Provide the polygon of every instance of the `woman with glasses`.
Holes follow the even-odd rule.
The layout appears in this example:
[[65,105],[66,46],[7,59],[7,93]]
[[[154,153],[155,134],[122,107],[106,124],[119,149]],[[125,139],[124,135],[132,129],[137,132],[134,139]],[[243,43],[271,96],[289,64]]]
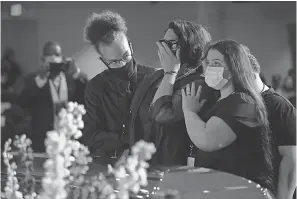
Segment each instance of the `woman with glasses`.
[[212,168],[241,176],[258,183],[264,187],[275,193],[275,186],[273,183],[274,173],[273,175],[272,157],[271,134],[265,105],[260,93],[256,89],[253,71],[249,61],[248,55],[243,46],[232,40],[224,40],[212,44],[206,50],[206,63],[205,80],[207,85],[215,89],[220,91],[221,96],[214,106],[211,108],[203,119],[199,115],[200,111],[203,107],[204,101],[201,95],[201,91],[203,86],[199,86],[197,93],[194,85],[187,85],[186,89],[182,91],[183,101],[183,111],[188,134],[192,141],[198,149],[196,156],[196,166]]
[[202,75],[203,69],[201,65],[202,52],[207,43],[211,41],[211,37],[208,31],[200,25],[193,22],[182,20],[175,20],[170,22],[163,38],[157,42],[159,56],[161,64],[162,70],[159,70],[152,74],[146,76],[140,85],[136,92],[132,102],[133,110],[131,117],[129,128],[129,141],[132,146],[137,140],[142,139],[155,143],[157,151],[153,159],[153,164],[164,165],[186,165],[190,150],[191,143],[186,131],[182,110],[182,102],[181,89],[190,82],[194,82],[198,85],[204,85],[203,93],[203,97],[208,99],[208,103],[205,106],[203,111],[207,110],[212,104],[216,98],[214,90],[206,86]]

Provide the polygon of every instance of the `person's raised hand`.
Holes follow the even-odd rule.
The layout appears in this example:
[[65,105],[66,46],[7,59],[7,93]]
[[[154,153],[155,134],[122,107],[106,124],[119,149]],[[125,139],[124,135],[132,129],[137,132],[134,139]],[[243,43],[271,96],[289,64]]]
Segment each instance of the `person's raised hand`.
[[177,73],[179,71],[181,63],[180,62],[180,49],[177,50],[175,56],[174,54],[167,44],[163,42],[162,43],[158,42],[157,41],[158,50],[158,54],[160,61],[161,66],[164,70],[165,72],[174,71]]

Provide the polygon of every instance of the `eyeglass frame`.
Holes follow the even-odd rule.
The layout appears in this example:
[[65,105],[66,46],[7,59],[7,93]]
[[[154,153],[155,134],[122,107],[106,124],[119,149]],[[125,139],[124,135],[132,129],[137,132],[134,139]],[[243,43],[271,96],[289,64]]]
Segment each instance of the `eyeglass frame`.
[[[110,67],[110,65],[114,63],[114,64],[118,63],[117,66],[119,66],[120,62],[125,62],[125,64],[132,60],[133,58],[133,51],[131,42],[129,42],[129,46],[131,53],[127,54],[127,52],[118,60],[111,61],[109,64],[105,59],[100,56],[99,58],[109,69],[112,68],[119,68],[117,67]],[[132,57],[128,60],[123,59],[126,57],[129,57],[127,56]]]
[[[172,50],[177,50],[181,45],[179,41],[177,40],[173,40],[159,39],[161,40],[157,40],[161,43],[163,42],[166,43],[168,47]],[[175,48],[171,47],[175,44],[178,46]]]

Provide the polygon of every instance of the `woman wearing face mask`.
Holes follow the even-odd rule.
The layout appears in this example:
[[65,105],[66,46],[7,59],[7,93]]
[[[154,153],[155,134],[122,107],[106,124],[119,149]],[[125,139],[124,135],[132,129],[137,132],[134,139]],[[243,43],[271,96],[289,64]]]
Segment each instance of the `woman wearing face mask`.
[[269,127],[265,105],[259,92],[255,89],[253,72],[249,62],[247,54],[241,45],[231,40],[226,40],[212,43],[206,51],[206,65],[205,80],[208,86],[220,91],[221,97],[213,107],[207,114],[205,123],[198,115],[205,101],[201,99],[201,86],[196,93],[195,89],[195,85],[187,85],[186,89],[182,91],[183,99],[183,110],[188,133],[192,141],[198,149],[196,159],[196,166],[213,168],[238,175],[254,181],[258,183],[272,191],[275,191],[272,179],[273,178],[271,158],[271,133]]
[[202,52],[207,43],[211,41],[211,37],[208,31],[198,24],[192,22],[180,20],[175,20],[170,22],[168,27],[162,40],[157,43],[160,52],[158,52],[161,64],[163,70],[159,70],[152,74],[146,76],[139,86],[132,101],[132,114],[129,127],[129,136],[128,140],[131,146],[138,140],[141,139],[152,142],[156,145],[157,151],[153,159],[153,164],[170,165],[185,165],[190,152],[191,143],[186,131],[182,109],[182,104],[181,89],[190,82],[194,82],[198,85],[204,85],[202,93],[203,97],[210,99],[202,111],[202,115],[214,102],[216,91],[205,85],[204,79],[201,75],[203,70],[201,63]]

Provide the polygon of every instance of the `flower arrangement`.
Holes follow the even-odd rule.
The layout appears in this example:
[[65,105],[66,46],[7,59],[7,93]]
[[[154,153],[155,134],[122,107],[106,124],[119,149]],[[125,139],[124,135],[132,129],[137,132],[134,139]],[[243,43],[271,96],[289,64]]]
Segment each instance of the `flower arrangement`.
[[[118,161],[114,166],[108,165],[108,174],[99,173],[88,180],[85,176],[89,169],[88,164],[93,160],[89,155],[89,149],[76,140],[82,136],[81,128],[83,130],[84,124],[81,117],[85,114],[84,106],[69,101],[66,108],[61,110],[59,114],[59,118],[55,130],[48,132],[45,142],[48,159],[44,163],[45,172],[41,184],[42,188],[40,192],[36,194],[35,187],[35,180],[31,173],[33,170],[33,158],[31,146],[31,140],[24,135],[20,136],[16,136],[14,142],[10,139],[5,143],[3,154],[3,159],[7,169],[7,180],[2,197],[9,199],[59,199],[72,198],[76,199],[80,198],[84,199],[91,198],[118,199],[116,198],[128,199],[130,192],[137,194],[142,186],[147,186],[147,169],[149,165],[146,161],[150,159],[156,150],[154,144],[140,141],[133,146],[131,151],[131,155],[126,159]],[[20,184],[16,176],[17,164],[13,160],[13,154],[11,151],[12,143],[17,150],[26,173]]]

